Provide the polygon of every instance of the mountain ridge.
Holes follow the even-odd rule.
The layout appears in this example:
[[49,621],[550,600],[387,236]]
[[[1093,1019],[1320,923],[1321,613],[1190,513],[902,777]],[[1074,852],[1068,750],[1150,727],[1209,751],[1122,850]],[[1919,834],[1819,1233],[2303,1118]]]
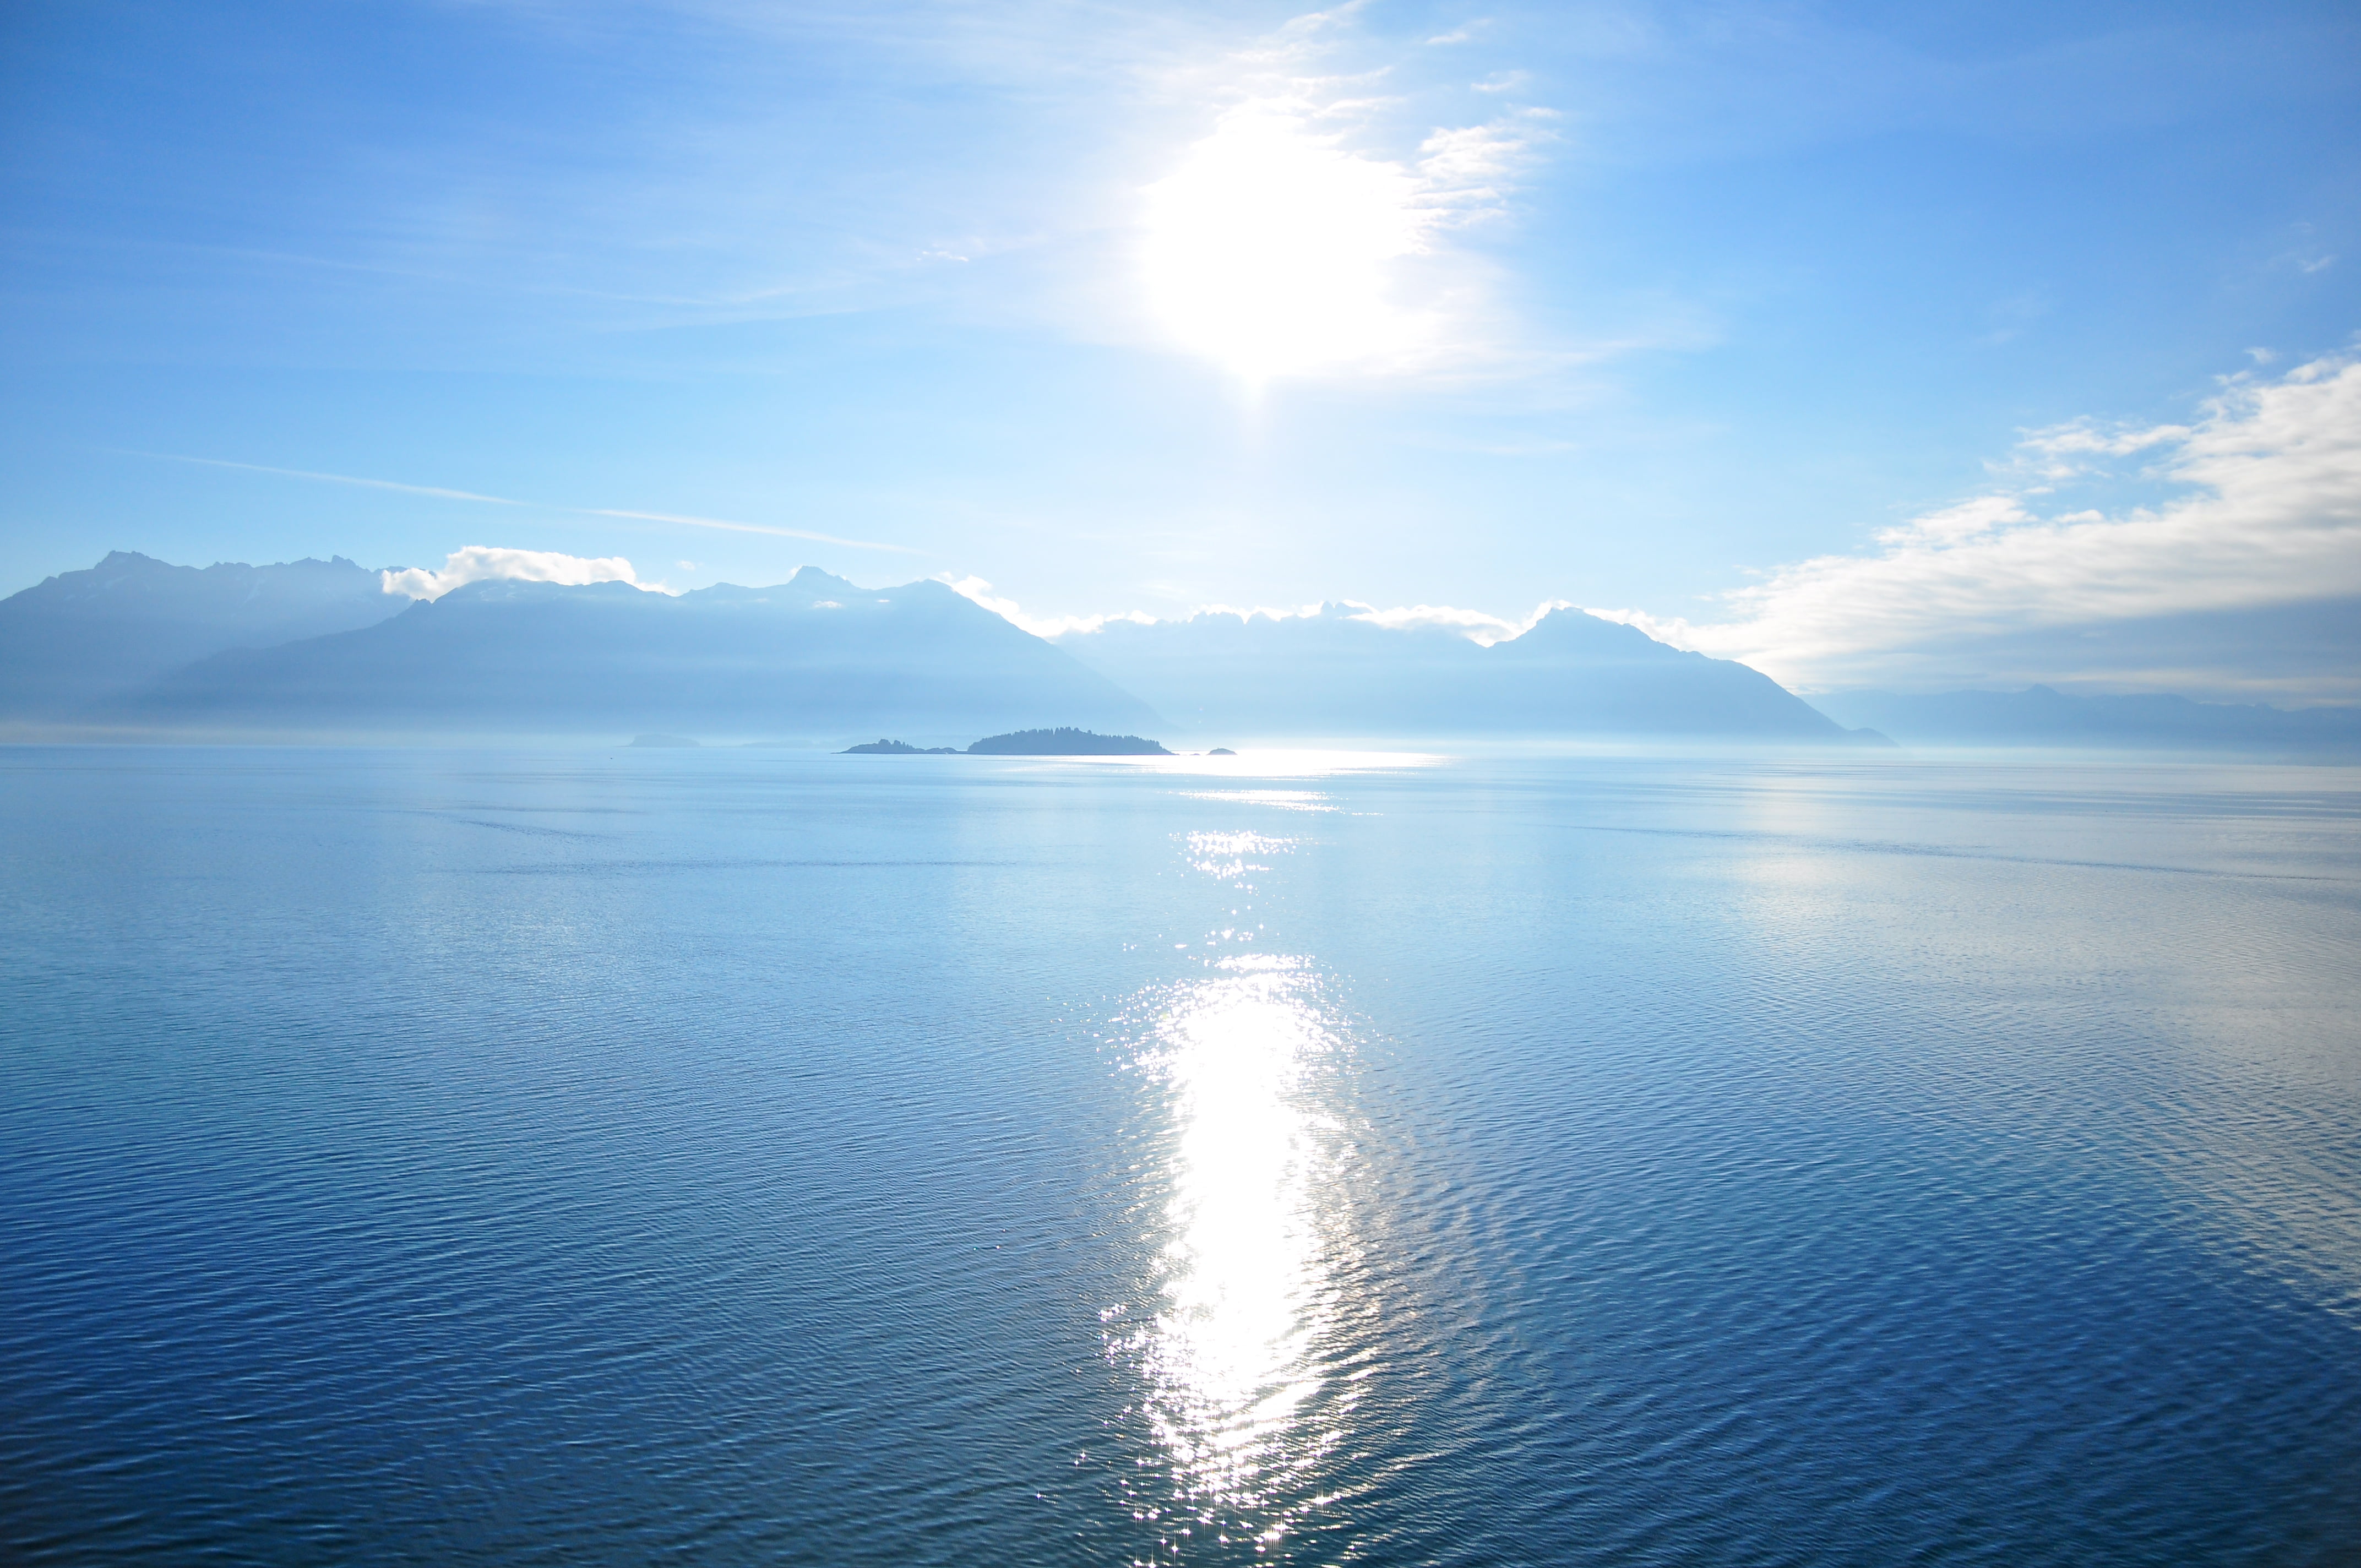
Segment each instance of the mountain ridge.
[[223,562],[203,568],[166,563],[137,552],[113,551],[91,568],[58,574],[0,601],[0,715],[58,718],[133,688],[201,658],[238,646],[263,647],[366,627],[402,612],[410,601],[383,592],[381,574],[338,556],[257,566]]
[[1357,604],[1330,602],[1300,616],[1211,612],[1039,639],[935,578],[871,589],[812,565],[766,587],[725,584],[675,594],[620,580],[577,585],[487,577],[418,601],[384,592],[382,574],[344,558],[189,567],[117,550],[0,601],[0,718],[11,734],[197,739],[673,734],[833,745],[897,731],[931,747],[984,733],[1078,727],[1111,734],[1174,733],[1215,739],[1486,740],[1581,738],[1795,743],[1983,744],[2312,752],[2361,752],[2361,711],[2197,703],[2175,696],[2086,697],[2036,685],[2017,692],[1836,693],[1808,702],[1749,666],[1670,647],[1630,626],[1563,607],[1488,646],[1447,625],[1389,626]]
[[502,579],[470,582],[370,627],[260,650],[228,650],[198,661],[115,703],[106,717],[135,724],[291,731],[580,734],[662,729],[751,738],[825,740],[881,726],[924,733],[1079,720],[1130,729],[1157,724],[1156,713],[1074,660],[931,579],[871,591],[808,567],[785,584],[756,589],[729,584],[672,596],[618,582],[570,586]]
[[1454,627],[1384,627],[1354,606],[1330,602],[1303,616],[1241,616],[1221,610],[1147,624],[1115,621],[1055,641],[1189,730],[1242,736],[1415,736],[1440,739],[1576,735],[1812,743],[1868,743],[1749,666],[1672,648],[1631,627],[1564,608],[1545,614],[1520,635],[1484,647]]

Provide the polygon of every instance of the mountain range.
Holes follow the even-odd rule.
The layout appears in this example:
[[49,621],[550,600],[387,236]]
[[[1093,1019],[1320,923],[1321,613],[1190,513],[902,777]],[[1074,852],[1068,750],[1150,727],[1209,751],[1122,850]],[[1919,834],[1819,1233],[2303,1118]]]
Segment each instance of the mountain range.
[[24,738],[119,737],[336,739],[667,735],[836,746],[893,733],[925,746],[965,744],[980,734],[1071,727],[1186,741],[1612,738],[1790,744],[2068,745],[2322,753],[2361,751],[2361,713],[2192,703],[2178,697],[2081,697],[2049,690],[1906,695],[1860,691],[1803,699],[1748,666],[1665,646],[1633,628],[1564,609],[1488,647],[1446,626],[1389,626],[1359,607],[1330,604],[1302,615],[1212,613],[1146,624],[1124,621],[1045,641],[933,579],[872,590],[808,566],[783,585],[665,594],[631,585],[479,580],[425,601],[386,591],[387,576],[343,559],[197,569],[120,551],[0,601],[0,734]]
[[504,580],[473,582],[363,628],[269,646],[227,648],[108,697],[88,710],[93,718],[131,727],[251,733],[597,735],[654,729],[746,740],[827,739],[883,726],[928,737],[1068,722],[1126,730],[1156,723],[1152,710],[1064,653],[933,580],[872,591],[807,566],[788,583],[761,589],[722,586],[674,596],[612,582],[580,586]]
[[410,601],[383,592],[381,575],[342,558],[261,566],[225,563],[203,568],[170,565],[136,553],[114,552],[89,570],[61,574],[0,601],[0,716],[19,719],[87,717],[95,706],[123,696],[199,659],[233,647],[266,647],[362,629],[402,611]]
[[1395,628],[1381,624],[1354,606],[1329,604],[1310,614],[1279,617],[1214,612],[1150,624],[1113,620],[1095,631],[1063,635],[1059,644],[1195,734],[1340,738],[1608,735],[1653,739],[1710,737],[1784,742],[1839,742],[1859,739],[1768,677],[1742,664],[1671,648],[1634,629],[1565,608],[1547,614],[1520,636],[1485,647],[1447,627]]
[[1336,609],[1285,619],[1205,616],[1149,628],[1123,624],[1060,646],[1034,636],[933,579],[871,590],[808,566],[774,587],[718,587],[675,595],[615,582],[579,586],[487,579],[418,602],[384,591],[385,577],[346,560],[191,569],[122,552],[0,601],[0,721],[64,732],[195,737],[610,736],[636,731],[833,744],[895,732],[923,744],[968,741],[979,733],[1076,726],[1111,733],[1275,738],[1624,735],[1817,742],[1846,739],[1840,728],[1756,671],[1654,643],[1634,630],[1561,610],[1514,641],[1487,650],[1449,632],[1389,630]]

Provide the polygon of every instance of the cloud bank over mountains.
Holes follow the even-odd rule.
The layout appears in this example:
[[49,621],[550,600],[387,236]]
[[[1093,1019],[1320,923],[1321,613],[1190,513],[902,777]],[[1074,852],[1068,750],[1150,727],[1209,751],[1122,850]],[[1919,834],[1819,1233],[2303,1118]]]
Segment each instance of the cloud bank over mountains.
[[[1803,692],[2018,688],[2037,682],[2093,691],[2168,692],[2252,702],[2361,701],[2361,348],[2316,358],[2273,376],[2258,367],[2224,378],[2185,423],[2111,424],[2090,417],[2026,433],[1984,489],[1875,533],[1871,548],[1780,565],[1719,600],[1720,614],[1667,614],[1662,606],[1586,607],[1677,648],[1742,662]],[[1038,615],[978,575],[940,571],[936,579],[1022,630],[1052,640],[1221,613],[1251,621],[1339,615],[1393,630],[1452,630],[1484,647],[1517,637],[1573,600],[1551,597],[1519,615],[1448,604],[1379,605],[1340,597],[1314,604],[1243,607],[1214,602],[1156,616],[1136,609]],[[429,601],[471,583],[621,584],[664,595],[677,590],[641,577],[629,558],[474,544],[451,552],[441,566],[385,570],[385,594]],[[424,488],[275,468],[300,477],[408,490]],[[509,506],[526,504],[467,491],[423,489],[429,495]]]
[[653,592],[673,593],[661,584],[640,582],[631,562],[624,557],[584,558],[560,553],[473,545],[451,553],[440,572],[421,568],[382,571],[383,592],[429,602],[469,583],[502,580],[581,586],[615,581]]
[[[2361,354],[2315,358],[2272,378],[2252,371],[2224,378],[2191,422],[2115,427],[2087,419],[2026,433],[1986,490],[1877,533],[1871,552],[1825,555],[1771,569],[1760,582],[1723,597],[1727,619],[1665,616],[1644,609],[1588,607],[1590,615],[1638,628],[1673,646],[1747,663],[1799,690],[1991,688],[2041,683],[2281,701],[2361,700]],[[1218,613],[1272,622],[1335,612],[1393,630],[1452,630],[1484,646],[1518,636],[1571,600],[1546,599],[1520,620],[1452,605],[1379,608],[1351,600],[1283,607],[1202,606],[1161,619],[1140,612],[1036,617],[978,576],[943,576],[955,589],[1039,636],[1061,638]]]
[[[2361,701],[2361,351],[2316,358],[2273,377],[2257,369],[2225,378],[2188,422],[2120,426],[2086,419],[2026,433],[1986,489],[1882,532],[1869,551],[1823,555],[1779,567],[1722,599],[1723,619],[1664,616],[1644,609],[1588,609],[1590,616],[1636,628],[1669,646],[1742,663],[1801,692],[1993,690],[2049,684],[2089,692],[2143,692],[2280,703]],[[1549,598],[1520,616],[1429,602],[1385,607],[1345,598],[1277,607],[1197,606],[1183,613],[1032,614],[982,576],[943,572],[934,581],[1014,626],[1088,657],[1093,642],[1147,630],[1228,619],[1243,632],[1316,621],[1493,646],[1521,637],[1571,601]],[[678,590],[642,576],[629,558],[470,543],[449,554],[440,567],[396,567],[367,575],[381,609],[352,602],[351,583],[334,576],[336,623],[358,625],[477,584],[620,585],[663,598]]]
[[[1702,623],[1628,610],[1608,612],[1676,645],[1744,661],[1800,689],[2098,678],[2130,686],[2287,690],[2301,684],[2318,696],[2361,697],[2353,666],[2318,668],[2313,682],[2252,674],[2229,665],[2238,650],[2206,636],[2202,621],[2361,597],[2361,357],[2350,353],[2316,359],[2271,380],[2251,372],[2226,378],[2192,422],[2114,429],[2088,420],[2027,433],[1993,489],[1879,533],[1875,553],[1824,555],[1779,568],[1727,598],[1732,618]],[[2093,482],[2146,484],[2180,493],[2113,510],[2056,503]],[[2182,631],[2165,647],[2141,627],[2169,620]],[[2141,656],[2113,661],[2095,643],[2137,644]]]

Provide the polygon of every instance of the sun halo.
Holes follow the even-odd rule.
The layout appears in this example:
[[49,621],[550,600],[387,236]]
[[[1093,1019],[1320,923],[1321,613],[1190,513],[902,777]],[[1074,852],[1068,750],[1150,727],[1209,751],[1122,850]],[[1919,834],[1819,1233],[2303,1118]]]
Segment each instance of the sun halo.
[[1179,347],[1214,361],[1251,386],[1281,377],[1315,374],[1400,355],[1413,345],[1420,320],[1393,299],[1392,263],[1424,250],[1429,214],[1421,207],[1418,178],[1402,166],[1347,153],[1285,111],[1250,105],[1225,115],[1213,135],[1192,145],[1175,172],[1148,189],[1142,270],[1149,304],[1163,330]]

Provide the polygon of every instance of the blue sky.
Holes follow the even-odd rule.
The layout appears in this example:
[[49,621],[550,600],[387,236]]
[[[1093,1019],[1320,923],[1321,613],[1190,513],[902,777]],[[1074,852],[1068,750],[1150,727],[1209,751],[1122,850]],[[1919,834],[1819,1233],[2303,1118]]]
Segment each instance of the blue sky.
[[5,207],[0,592],[126,547],[193,564],[344,554],[371,565],[432,567],[471,544],[615,558],[674,587],[776,580],[806,562],[870,583],[944,574],[1042,628],[1070,617],[1320,600],[1455,607],[1517,623],[1545,601],[1607,609],[1802,685],[1997,684],[2036,678],[2297,700],[2361,698],[2338,606],[2361,607],[2361,15],[2348,5],[1288,5],[579,4],[25,4],[0,21]]

